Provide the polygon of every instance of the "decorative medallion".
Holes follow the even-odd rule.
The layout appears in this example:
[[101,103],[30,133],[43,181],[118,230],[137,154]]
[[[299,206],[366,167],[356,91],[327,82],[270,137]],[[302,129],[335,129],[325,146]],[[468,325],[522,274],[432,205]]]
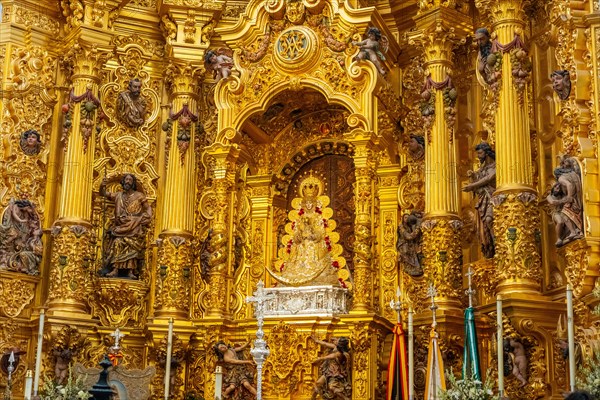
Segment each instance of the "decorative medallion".
[[315,33],[310,28],[303,26],[295,26],[287,29],[282,32],[277,39],[275,45],[275,59],[278,66],[282,69],[291,72],[300,72],[305,67],[309,68],[319,64],[315,62],[319,55],[318,42]]

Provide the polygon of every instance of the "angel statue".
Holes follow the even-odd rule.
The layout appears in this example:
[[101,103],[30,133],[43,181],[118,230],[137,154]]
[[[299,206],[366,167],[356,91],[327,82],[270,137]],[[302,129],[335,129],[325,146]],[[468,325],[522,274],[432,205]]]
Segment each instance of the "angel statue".
[[231,52],[226,49],[221,48],[217,50],[208,50],[204,56],[206,70],[213,70],[213,75],[217,82],[222,79],[226,78],[231,74],[231,70],[233,66],[233,60],[231,56]]
[[354,61],[358,61],[368,59],[375,65],[380,74],[385,75],[386,73],[380,61],[385,61],[384,53],[387,53],[389,47],[389,43],[387,37],[383,36],[378,28],[372,27],[367,30],[367,39],[359,42],[352,42],[353,45],[359,47],[360,51],[354,58]]

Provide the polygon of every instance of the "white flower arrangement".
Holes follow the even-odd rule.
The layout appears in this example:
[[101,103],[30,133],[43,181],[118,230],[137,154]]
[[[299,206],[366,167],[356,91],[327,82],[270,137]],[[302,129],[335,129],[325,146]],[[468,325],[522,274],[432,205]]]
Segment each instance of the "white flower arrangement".
[[585,367],[579,369],[577,383],[577,387],[585,390],[591,393],[596,399],[600,399],[600,347],[596,347],[594,350],[594,356],[587,360]]
[[439,396],[440,400],[494,400],[498,396],[494,396],[492,388],[492,384],[489,371],[488,370],[486,382],[482,382],[471,377],[461,380],[457,380],[453,373],[450,371],[446,374],[448,382],[448,389],[444,391],[440,391]]
[[46,377],[40,396],[42,400],[89,400],[92,396],[85,388],[83,377],[80,376],[74,380],[70,370],[69,369],[69,376],[66,385],[59,385],[52,379]]

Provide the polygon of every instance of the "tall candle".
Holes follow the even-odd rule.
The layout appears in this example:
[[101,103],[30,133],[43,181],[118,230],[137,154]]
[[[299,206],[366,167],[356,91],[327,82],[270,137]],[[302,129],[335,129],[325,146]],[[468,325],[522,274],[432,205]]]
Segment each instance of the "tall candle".
[[222,385],[223,373],[221,365],[216,367],[215,376],[215,399],[221,399],[222,393]]
[[33,383],[34,396],[38,395],[39,382],[41,366],[42,356],[43,335],[45,316],[45,310],[42,309],[40,312],[37,348],[36,353],[34,382]]
[[497,297],[497,342],[498,364],[498,386],[499,396],[501,399],[504,395],[504,352],[503,333],[502,310],[502,299],[499,294]]
[[575,353],[574,330],[574,324],[573,301],[573,289],[569,283],[567,286],[566,299],[567,297],[567,316],[568,338],[569,367],[569,372],[570,388],[571,392],[575,391]]
[[31,370],[27,370],[26,375],[25,382],[24,399],[27,400],[31,400],[32,393],[33,379],[33,375]]
[[408,312],[408,365],[408,378],[409,400],[414,400],[414,338],[413,315],[413,310],[411,306]]
[[173,328],[174,323],[173,318],[170,318],[169,321],[168,333],[167,344],[167,350],[165,370],[164,393],[164,399],[167,400],[169,399],[170,383],[171,368],[172,350]]

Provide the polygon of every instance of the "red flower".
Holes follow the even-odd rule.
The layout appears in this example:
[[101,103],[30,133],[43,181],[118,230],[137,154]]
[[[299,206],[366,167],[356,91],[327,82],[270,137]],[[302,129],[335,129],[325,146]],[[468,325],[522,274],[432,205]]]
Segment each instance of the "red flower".
[[320,207],[316,207],[315,210],[318,214],[322,214],[322,209],[321,211]]
[[301,216],[304,214],[304,210],[302,208],[298,211],[298,215]]
[[338,278],[338,280],[340,283],[340,284],[343,288],[347,288],[347,286],[343,279],[342,278]]
[[332,251],[332,247],[329,245],[328,244],[327,249],[330,253]]
[[332,266],[337,269],[341,268],[340,267],[339,262],[336,260],[332,262]]
[[328,221],[325,219],[323,219],[323,224],[324,228],[327,228],[328,226]]
[[295,225],[296,225],[294,220],[291,225],[292,230],[295,229]]
[[284,268],[284,264],[283,262],[280,266],[279,270],[281,271],[279,272],[282,272]]

